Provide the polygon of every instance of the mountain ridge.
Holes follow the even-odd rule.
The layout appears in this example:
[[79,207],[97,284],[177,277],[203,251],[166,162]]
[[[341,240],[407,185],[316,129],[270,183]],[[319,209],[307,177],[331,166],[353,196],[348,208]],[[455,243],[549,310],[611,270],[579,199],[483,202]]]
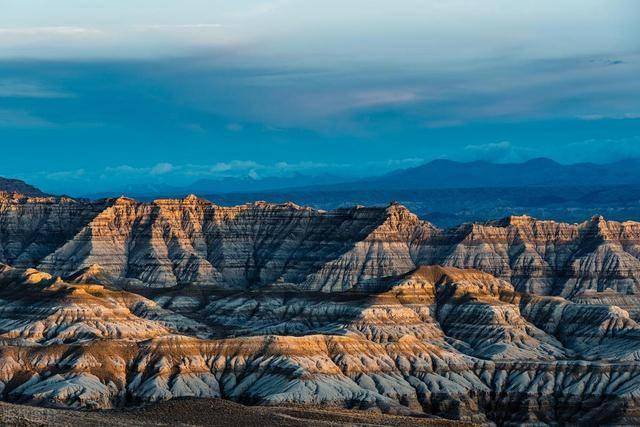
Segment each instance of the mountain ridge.
[[589,289],[602,290],[604,285],[624,294],[640,293],[640,222],[605,221],[601,216],[573,224],[515,216],[499,220],[470,223],[443,229],[421,219],[400,204],[392,203],[384,207],[355,207],[324,211],[289,203],[277,204],[258,202],[231,207],[220,206],[194,196],[181,199],[160,199],[146,204],[124,197],[93,202],[62,198],[0,199],[0,261],[20,267],[35,267],[66,278],[91,276],[112,277],[133,286],[172,287],[188,284],[233,289],[260,287],[278,282],[291,283],[300,288],[325,292],[375,288],[383,277],[406,273],[421,263],[479,269],[513,282],[519,290],[542,294],[571,296]]
[[551,159],[540,157],[517,163],[497,163],[480,160],[476,161],[464,162],[445,159],[436,159],[419,166],[398,170],[376,177],[371,177],[344,183],[338,186],[330,185],[304,187],[305,190],[325,191],[340,188],[354,191],[372,189],[386,190],[393,189],[398,190],[444,188],[464,188],[538,186],[557,186],[630,185],[640,185],[640,176],[637,172],[640,165],[640,159],[628,159],[606,164],[587,163],[561,164]]
[[394,170],[385,174],[361,177],[326,173],[311,175],[296,173],[288,175],[269,175],[262,177],[243,176],[235,177],[202,178],[188,185],[172,185],[164,182],[144,183],[82,196],[91,199],[114,197],[123,194],[136,198],[181,197],[190,193],[206,195],[216,194],[301,191],[307,192],[383,190],[419,190],[445,188],[484,188],[509,187],[603,186],[640,185],[640,176],[636,173],[640,165],[640,159],[631,158],[608,163],[598,163],[586,162],[563,164],[549,158],[539,157],[520,162],[508,163],[499,163],[482,160],[468,161],[459,161],[447,159],[436,159],[415,167]]
[[37,188],[21,180],[9,178],[0,177],[0,192],[12,194],[19,194],[31,197],[44,197],[49,196]]

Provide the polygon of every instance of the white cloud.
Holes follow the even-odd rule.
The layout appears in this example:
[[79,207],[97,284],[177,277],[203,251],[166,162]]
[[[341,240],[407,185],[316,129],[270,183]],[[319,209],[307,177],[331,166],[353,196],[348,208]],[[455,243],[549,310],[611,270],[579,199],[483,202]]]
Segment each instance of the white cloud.
[[624,113],[622,114],[591,114],[579,116],[578,119],[587,121],[608,120],[606,119],[613,120],[636,119],[640,119],[640,113]]
[[162,161],[154,166],[138,167],[126,165],[109,166],[101,170],[83,169],[53,172],[43,172],[30,176],[23,176],[25,180],[37,182],[43,180],[54,181],[59,188],[69,188],[81,182],[85,186],[91,184],[92,191],[112,190],[120,186],[143,184],[163,183],[175,186],[188,185],[199,179],[242,178],[248,177],[254,179],[289,176],[298,173],[311,176],[328,173],[349,177],[370,175],[372,170],[381,173],[394,169],[415,166],[424,162],[422,158],[407,158],[403,159],[389,159],[381,161],[361,162],[355,164],[319,162],[312,161],[261,163],[248,160],[235,160],[210,164],[187,164],[177,165]]
[[229,123],[228,125],[227,123],[226,129],[231,132],[238,132],[243,130],[243,126],[241,124],[237,123]]
[[392,159],[380,162],[369,162],[374,164],[376,163],[380,166],[385,166],[390,169],[399,168],[406,168],[416,166],[425,163],[425,159],[416,157],[416,158]]
[[164,175],[169,173],[173,171],[174,168],[172,164],[164,162],[165,163],[159,163],[152,167],[150,171],[151,175]]
[[251,161],[235,160],[228,162],[219,162],[209,166],[191,165],[186,165],[182,167],[191,174],[211,174],[222,173],[232,171],[245,171],[253,169],[260,169],[265,167],[257,162]]
[[30,128],[51,127],[55,126],[55,124],[47,120],[22,110],[4,109],[0,109],[0,128],[4,127],[7,128]]
[[40,27],[0,27],[0,36],[49,36],[53,35],[58,36],[62,36],[83,37],[89,35],[94,35],[101,34],[102,31],[94,28],[90,28],[69,26],[42,26]]
[[46,175],[47,179],[55,181],[68,181],[82,179],[86,176],[86,169],[76,169],[78,170],[61,171],[50,173]]
[[11,79],[7,79],[3,80],[0,80],[0,98],[5,97],[28,98],[69,98],[75,96],[72,94],[67,92],[59,91],[46,87],[37,83],[20,81]]
[[[634,0],[574,0],[561,2],[548,0],[540,0],[523,5],[511,0],[487,0],[482,2],[425,0],[337,0],[207,1],[163,2],[162,8],[154,2],[83,2],[82,8],[73,0],[56,0],[56,7],[38,8],[39,2],[32,0],[14,0],[10,7],[3,8],[1,19],[9,25],[0,29],[5,34],[31,35],[54,34],[86,35],[98,31],[93,26],[103,27],[107,23],[111,23],[108,29],[119,35],[126,33],[121,46],[122,50],[134,50],[138,31],[161,32],[189,32],[225,28],[227,35],[255,48],[257,53],[295,58],[297,63],[313,63],[324,66],[330,63],[364,63],[370,60],[386,64],[398,62],[408,65],[424,62],[439,64],[464,58],[473,62],[489,55],[565,57],[568,52],[577,55],[637,49],[637,29],[638,3]],[[163,54],[176,55],[176,45],[166,45]],[[59,22],[79,22],[82,26],[60,26]],[[41,22],[43,26],[31,26],[33,21]]]
[[559,158],[570,158],[574,162],[592,162],[599,163],[615,161],[623,159],[636,158],[640,158],[640,135],[631,137],[621,138],[589,139],[584,141],[574,142],[562,147],[558,147],[556,154]]
[[147,31],[151,31],[155,30],[157,31],[176,30],[204,30],[217,29],[223,27],[223,24],[205,23],[198,24],[163,24],[141,25],[134,27],[139,30]]
[[344,164],[327,163],[321,162],[306,161],[298,162],[291,163],[282,161],[283,162],[278,162],[273,165],[273,168],[280,172],[303,171],[307,171],[317,169],[338,168],[342,168],[348,166]]
[[420,100],[423,98],[417,92],[410,90],[405,90],[401,89],[397,90],[391,89],[374,90],[376,89],[358,92],[351,95],[353,107],[372,107],[415,102]]
[[464,147],[464,160],[480,160],[494,162],[520,162],[532,157],[535,157],[535,153],[533,149],[513,145],[510,141],[491,142],[490,143],[473,145],[468,145]]
[[480,157],[484,157],[486,156],[495,157],[496,152],[500,155],[511,150],[511,143],[508,141],[502,141],[500,142],[488,143],[484,144],[474,145],[467,145],[464,149],[469,152],[479,156]]

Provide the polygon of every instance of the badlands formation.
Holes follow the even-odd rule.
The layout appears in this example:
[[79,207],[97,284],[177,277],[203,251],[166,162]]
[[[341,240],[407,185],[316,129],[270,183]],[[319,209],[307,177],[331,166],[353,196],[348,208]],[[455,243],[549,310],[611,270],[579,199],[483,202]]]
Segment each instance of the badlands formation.
[[443,230],[421,220],[399,204],[320,211],[289,204],[256,203],[224,208],[194,197],[143,203],[124,198],[96,201],[2,194],[0,202],[0,398],[8,402],[79,408],[116,408],[182,397],[220,397],[249,405],[327,405],[403,415],[429,415],[475,423],[640,423],[640,310],[640,222],[612,222],[598,216],[577,225],[517,217]]

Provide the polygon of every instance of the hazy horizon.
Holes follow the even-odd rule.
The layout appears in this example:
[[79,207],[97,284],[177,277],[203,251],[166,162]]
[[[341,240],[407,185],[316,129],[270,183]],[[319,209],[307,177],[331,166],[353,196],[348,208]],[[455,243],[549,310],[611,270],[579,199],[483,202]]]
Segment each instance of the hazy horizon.
[[[397,162],[393,168],[391,162],[365,165],[369,167],[369,172],[353,173],[329,172],[321,169],[302,172],[280,168],[280,173],[273,173],[262,176],[254,173],[256,169],[261,170],[268,170],[266,165],[254,164],[246,175],[218,175],[206,177],[195,177],[181,181],[173,181],[170,172],[158,174],[152,170],[161,166],[138,171],[148,177],[139,181],[102,181],[101,186],[92,186],[89,190],[62,182],[53,182],[43,179],[44,185],[40,185],[37,181],[22,180],[49,194],[63,194],[76,197],[109,197],[119,195],[126,195],[135,197],[174,196],[184,195],[188,193],[205,194],[245,193],[266,194],[270,191],[304,188],[337,191],[341,190],[339,184],[366,182],[369,178],[381,178],[385,182],[395,173],[419,169],[428,165],[446,166],[446,162],[440,165],[439,161],[456,163],[462,166],[478,164],[495,165],[526,165],[536,161],[543,161],[563,166],[595,165],[594,166],[622,165],[626,162],[640,163],[640,157],[621,158],[615,161],[587,162],[562,162],[546,157],[536,157],[520,161],[496,161],[481,159],[460,161],[446,158],[439,158],[426,161],[419,159],[411,159],[416,165],[408,165]],[[461,186],[453,182],[451,186],[423,187],[426,188],[471,188],[475,185]],[[572,185],[581,186],[580,177],[574,177]],[[0,176],[0,178],[22,179],[18,176]],[[626,185],[606,183],[603,185]],[[554,187],[559,184],[549,184]],[[505,187],[511,186],[506,182]],[[167,174],[169,179],[165,180]]]

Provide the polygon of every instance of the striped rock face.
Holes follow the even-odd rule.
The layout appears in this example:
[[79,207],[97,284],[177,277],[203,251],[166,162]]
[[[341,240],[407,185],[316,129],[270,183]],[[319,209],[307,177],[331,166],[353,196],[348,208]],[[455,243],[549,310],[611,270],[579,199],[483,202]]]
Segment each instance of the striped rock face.
[[5,401],[88,408],[106,408],[181,397],[221,397],[245,403],[268,405],[297,404],[326,404],[412,415],[425,414],[480,423],[533,421],[548,422],[637,421],[636,396],[640,391],[640,327],[625,310],[614,306],[574,303],[559,297],[533,296],[516,292],[510,283],[478,271],[435,266],[422,267],[403,275],[387,279],[375,291],[331,293],[285,289],[277,287],[235,292],[203,291],[197,286],[180,290],[159,290],[150,298],[96,284],[72,284],[33,269],[25,270],[4,266],[0,273],[0,388]]
[[220,397],[254,405],[322,404],[485,423],[639,423],[640,337],[638,294],[640,287],[640,224],[609,222],[597,217],[580,224],[562,224],[519,216],[441,231],[396,203],[384,208],[357,207],[327,212],[286,204],[257,203],[224,208],[194,197],[143,203],[123,198],[90,203],[71,199],[14,197],[0,196],[0,374],[0,398],[7,401],[82,408],[109,408],[181,397]]
[[221,207],[192,196],[179,200],[158,200],[148,204],[124,198],[91,202],[62,198],[34,198],[0,195],[0,261],[17,267],[33,267],[67,279],[87,276],[87,269],[99,270],[111,283],[129,287],[170,288],[191,285],[227,290],[257,289],[277,283],[294,285],[300,289],[333,292],[376,289],[382,279],[411,271],[420,265],[439,265],[480,270],[511,282],[518,291],[542,295],[553,295],[575,298],[586,292],[611,290],[623,295],[640,294],[640,223],[607,221],[599,216],[580,224],[568,224],[517,217],[441,230],[418,218],[401,205],[393,204],[385,208],[357,207],[324,212],[289,204],[276,205],[261,202],[233,207]]

